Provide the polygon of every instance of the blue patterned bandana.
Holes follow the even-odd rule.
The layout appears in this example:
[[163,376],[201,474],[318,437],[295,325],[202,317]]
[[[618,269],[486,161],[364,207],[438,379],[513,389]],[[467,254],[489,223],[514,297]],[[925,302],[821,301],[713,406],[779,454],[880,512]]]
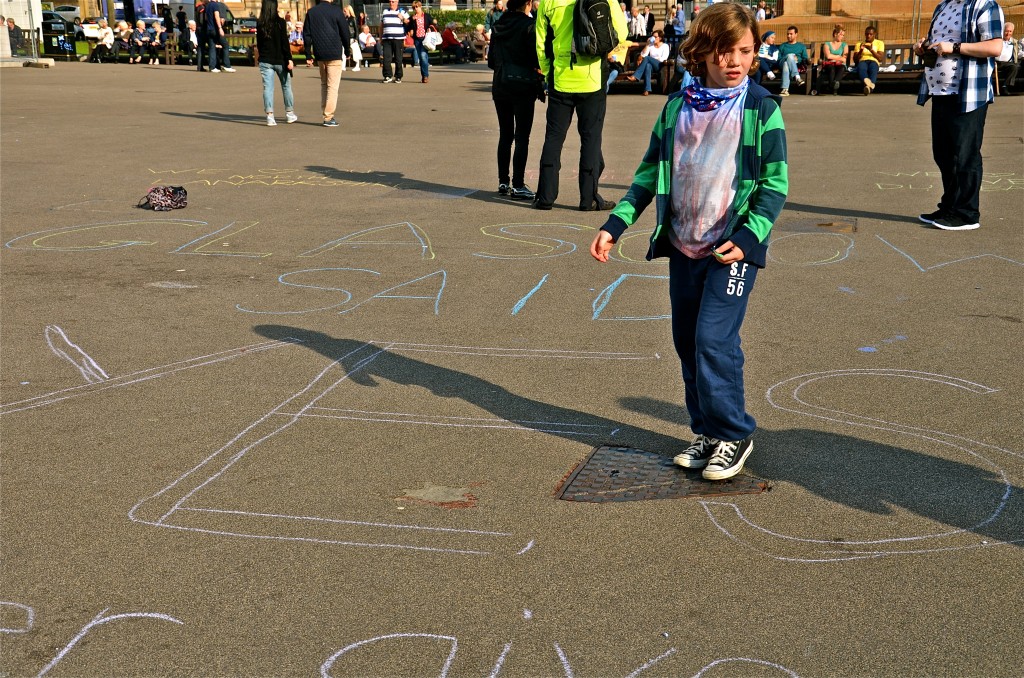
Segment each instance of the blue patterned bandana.
[[690,85],[683,90],[686,103],[697,111],[705,112],[717,109],[724,102],[733,99],[743,92],[745,88],[740,86],[726,90],[716,90],[720,92],[726,92],[726,94],[719,94],[705,88],[699,78],[695,78]]

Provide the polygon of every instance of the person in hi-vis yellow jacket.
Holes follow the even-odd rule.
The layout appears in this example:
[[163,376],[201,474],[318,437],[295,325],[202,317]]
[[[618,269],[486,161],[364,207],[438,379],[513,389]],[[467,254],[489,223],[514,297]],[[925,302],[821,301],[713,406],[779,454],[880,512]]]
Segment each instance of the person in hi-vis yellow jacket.
[[[607,59],[603,56],[572,55],[573,18],[576,0],[541,0],[536,19],[537,52],[541,70],[548,85],[546,128],[545,140],[541,156],[538,188],[534,205],[538,209],[550,209],[558,195],[561,150],[574,112],[578,118],[577,125],[581,140],[579,167],[580,210],[610,210],[615,205],[599,196],[598,185],[604,165],[601,149],[603,125],[606,106],[605,82],[608,74]],[[617,0],[609,0],[608,5],[612,24],[620,43],[626,42],[627,26],[625,17]]]

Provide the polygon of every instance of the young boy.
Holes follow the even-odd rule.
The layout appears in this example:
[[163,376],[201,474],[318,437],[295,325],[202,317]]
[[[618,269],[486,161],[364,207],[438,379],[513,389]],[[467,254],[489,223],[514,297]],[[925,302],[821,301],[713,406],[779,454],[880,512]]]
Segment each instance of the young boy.
[[739,331],[758,269],[764,267],[769,232],[784,205],[788,189],[785,133],[778,100],[747,77],[754,71],[758,28],[752,12],[737,3],[715,3],[700,12],[682,48],[695,79],[689,87],[670,96],[654,127],[650,145],[623,200],[616,206],[592,243],[590,252],[597,260],[607,263],[612,246],[653,200],[656,204],[657,218],[647,258],[669,256],[673,340],[682,365],[686,405],[696,439],[673,460],[683,468],[702,469],[704,479],[723,480],[738,475],[753,448],[754,420],[745,410]]

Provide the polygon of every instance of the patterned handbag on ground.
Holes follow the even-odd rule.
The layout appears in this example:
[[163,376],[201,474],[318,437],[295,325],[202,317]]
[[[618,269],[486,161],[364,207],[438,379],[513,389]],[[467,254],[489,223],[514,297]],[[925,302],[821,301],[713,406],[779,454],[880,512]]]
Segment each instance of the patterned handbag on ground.
[[181,186],[154,186],[148,192],[138,203],[138,207],[143,208],[148,208],[158,211],[166,211],[183,208],[187,206],[187,191]]

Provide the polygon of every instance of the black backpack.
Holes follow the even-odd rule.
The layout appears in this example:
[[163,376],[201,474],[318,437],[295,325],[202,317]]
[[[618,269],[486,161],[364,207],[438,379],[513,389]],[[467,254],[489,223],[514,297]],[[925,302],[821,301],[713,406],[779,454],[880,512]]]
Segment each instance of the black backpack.
[[605,57],[618,45],[619,39],[613,26],[608,0],[576,0],[573,17],[573,35],[571,64],[576,62],[578,56],[599,57]]

